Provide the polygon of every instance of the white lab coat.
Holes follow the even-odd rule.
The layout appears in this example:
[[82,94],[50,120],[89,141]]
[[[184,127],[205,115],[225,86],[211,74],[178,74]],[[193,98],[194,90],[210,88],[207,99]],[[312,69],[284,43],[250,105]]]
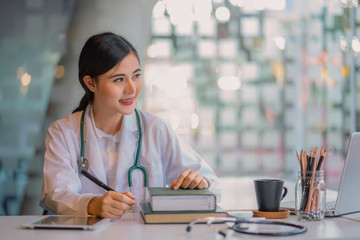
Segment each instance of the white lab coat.
[[[80,119],[83,112],[79,111],[55,122],[49,127],[46,138],[46,149],[44,163],[44,175],[40,206],[57,214],[87,215],[87,204],[95,196],[104,195],[106,191],[79,173],[77,163],[80,156]],[[216,176],[211,168],[195,151],[181,141],[171,129],[159,118],[143,111],[139,110],[143,133],[140,157],[141,164],[147,169],[150,187],[154,187],[170,185],[172,181],[177,179],[180,173],[187,168],[196,170],[204,176],[210,184],[209,190],[215,193],[219,203],[221,195]],[[134,164],[139,135],[135,113],[124,115],[120,135],[115,182],[118,184],[112,187],[119,192],[125,192],[130,190],[128,184],[128,169]],[[90,114],[91,104],[86,109],[84,129],[85,155],[89,162],[89,172],[107,184],[105,172],[99,145],[94,130]],[[145,194],[143,175],[140,170],[135,170],[132,177],[133,181],[132,193],[136,196],[136,203],[143,202],[145,197],[148,201],[148,194]],[[139,211],[138,204],[134,210]]]

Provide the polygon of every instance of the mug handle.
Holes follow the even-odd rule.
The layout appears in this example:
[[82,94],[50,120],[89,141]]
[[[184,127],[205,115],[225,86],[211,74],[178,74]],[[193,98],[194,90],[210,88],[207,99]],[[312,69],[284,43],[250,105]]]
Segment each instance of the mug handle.
[[288,190],[285,186],[283,188],[284,192],[281,197],[280,201],[284,199],[287,194]]

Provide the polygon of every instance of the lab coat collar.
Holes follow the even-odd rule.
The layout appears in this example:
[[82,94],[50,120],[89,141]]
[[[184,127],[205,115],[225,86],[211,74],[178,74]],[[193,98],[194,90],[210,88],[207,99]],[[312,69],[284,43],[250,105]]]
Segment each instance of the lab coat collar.
[[128,115],[123,115],[122,129],[130,133],[134,133],[138,132],[138,129],[136,116],[135,111],[134,112]]

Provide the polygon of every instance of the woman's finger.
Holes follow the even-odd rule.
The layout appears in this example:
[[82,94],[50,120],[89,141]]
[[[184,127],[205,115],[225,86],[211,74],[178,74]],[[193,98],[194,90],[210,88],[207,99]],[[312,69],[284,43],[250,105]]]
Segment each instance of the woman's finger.
[[191,181],[191,182],[188,187],[190,189],[192,189],[197,188],[203,179],[203,176],[199,174]]
[[111,194],[111,198],[115,201],[125,203],[129,205],[134,205],[135,203],[134,198],[135,200],[135,196],[128,192],[126,193],[120,193],[114,192]]
[[188,175],[189,174],[191,173],[191,169],[185,169],[179,176],[175,183],[171,185],[171,188],[175,190],[179,189],[182,184],[184,180]]
[[189,188],[190,185],[192,181],[196,178],[198,174],[197,171],[193,170],[186,176],[186,177],[183,181],[181,185],[182,186],[180,187],[184,189]]
[[203,188],[207,189],[209,186],[208,181],[203,177],[201,181],[196,188],[199,189],[205,189]]
[[134,195],[130,192],[124,192],[121,194],[123,194],[134,200],[136,199],[135,195]]
[[118,219],[122,217],[124,215],[125,211],[123,210],[115,209],[111,209],[113,210],[110,210],[106,212],[105,212],[103,217],[114,219]]

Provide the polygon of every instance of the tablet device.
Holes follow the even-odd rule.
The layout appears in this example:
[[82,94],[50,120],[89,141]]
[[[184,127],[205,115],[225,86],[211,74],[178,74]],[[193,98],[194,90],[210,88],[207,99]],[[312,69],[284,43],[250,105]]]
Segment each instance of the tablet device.
[[46,216],[25,224],[22,224],[21,227],[27,229],[65,229],[86,230],[94,230],[103,225],[110,222],[110,219],[105,218],[101,218],[94,216],[78,216],[53,215],[49,216]]

